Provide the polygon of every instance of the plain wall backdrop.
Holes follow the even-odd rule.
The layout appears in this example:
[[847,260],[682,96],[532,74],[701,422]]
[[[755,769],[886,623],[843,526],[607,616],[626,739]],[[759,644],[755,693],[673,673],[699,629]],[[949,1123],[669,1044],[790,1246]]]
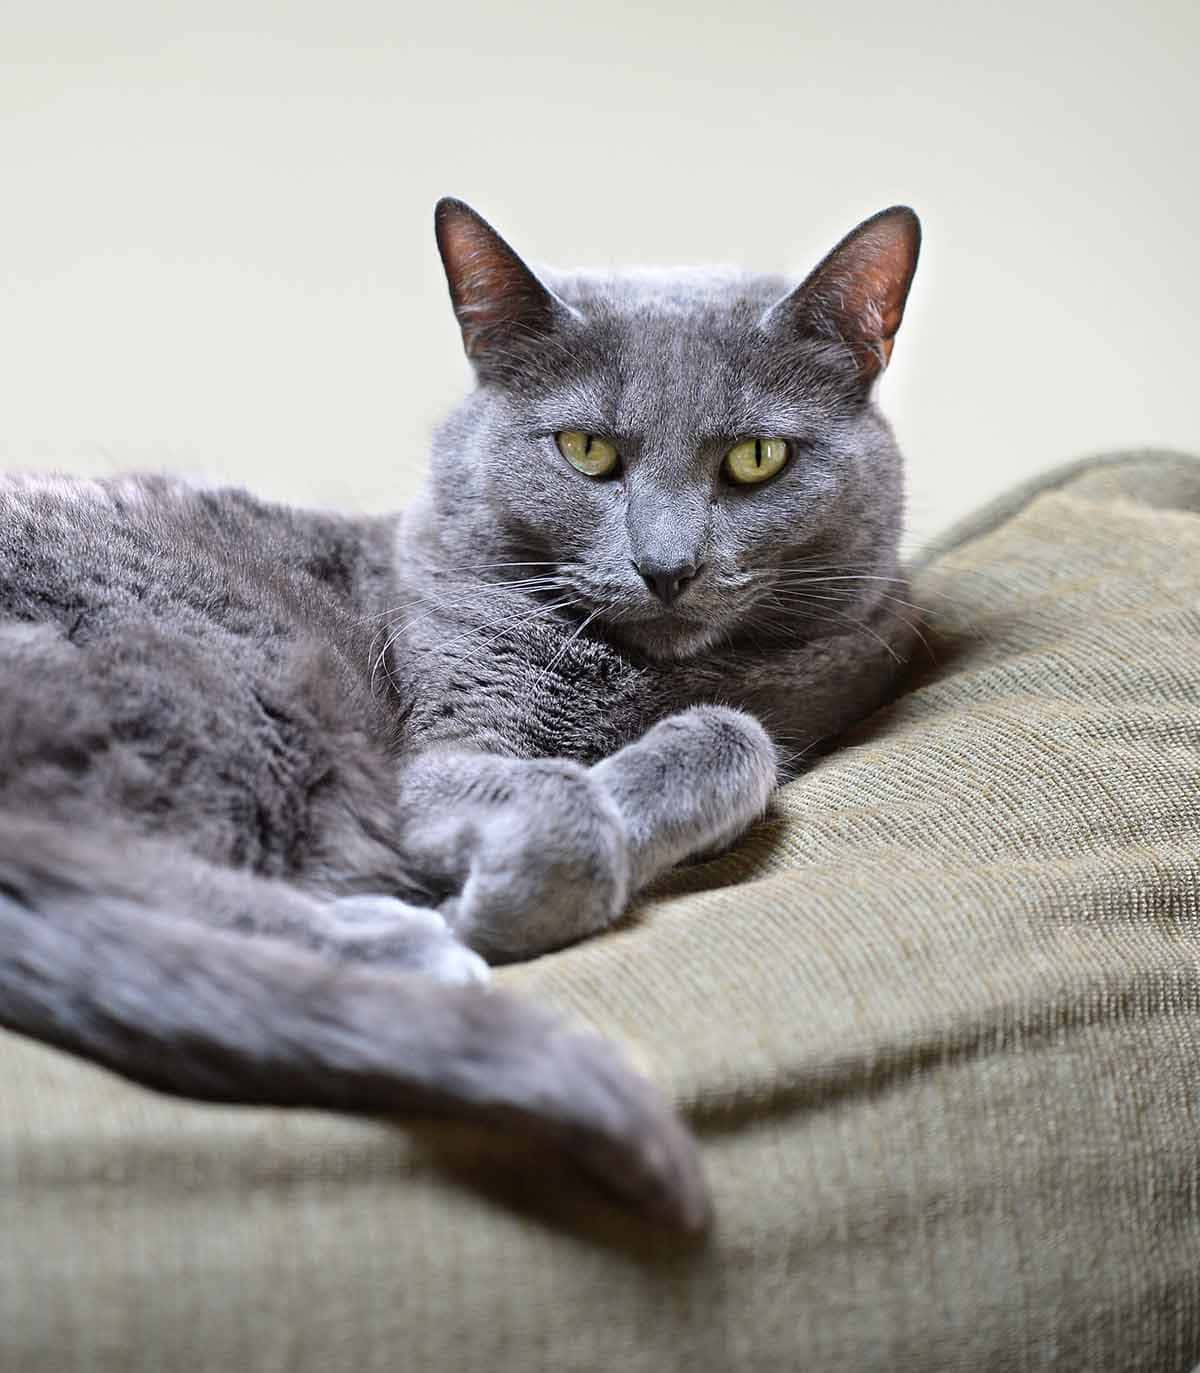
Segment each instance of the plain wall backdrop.
[[1200,449],[1196,377],[1200,268],[1197,261],[1200,5],[1179,3],[780,3],[611,5],[327,3],[7,3],[0,11],[0,464],[94,471],[163,466],[235,481],[290,500],[378,510],[404,503],[422,474],[432,423],[469,381],[432,241],[431,207],[444,192],[470,200],[531,260],[569,265],[724,262],[804,273],[857,220],[896,200],[913,204],[925,222],[923,261],[881,399],[910,458],[914,542],[1014,479],[1091,450],[1141,443]]

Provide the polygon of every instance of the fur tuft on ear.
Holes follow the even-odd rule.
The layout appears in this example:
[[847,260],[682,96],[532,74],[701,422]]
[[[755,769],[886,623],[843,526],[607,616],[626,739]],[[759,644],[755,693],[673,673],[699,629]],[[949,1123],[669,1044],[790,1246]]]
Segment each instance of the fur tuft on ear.
[[776,327],[786,319],[790,328],[802,334],[841,341],[852,350],[863,384],[870,384],[887,366],[917,265],[921,238],[920,221],[910,208],[897,205],[876,214],[855,228],[833,249],[801,285],[768,311],[769,322]]
[[502,351],[550,333],[560,319],[571,312],[538,279],[515,252],[485,220],[462,201],[448,197],[438,201],[435,212],[435,232],[455,313],[460,326],[467,356],[482,374],[488,371],[490,349]]

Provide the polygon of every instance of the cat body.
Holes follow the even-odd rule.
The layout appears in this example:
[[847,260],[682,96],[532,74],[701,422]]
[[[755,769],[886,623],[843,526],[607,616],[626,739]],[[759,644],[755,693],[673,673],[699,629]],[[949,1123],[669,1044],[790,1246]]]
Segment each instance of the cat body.
[[[500,1116],[562,1139],[609,1184],[680,1224],[702,1223],[705,1193],[688,1136],[650,1089],[597,1041],[482,986],[484,962],[542,953],[611,925],[637,890],[676,862],[730,843],[761,811],[776,780],[883,700],[913,641],[896,555],[901,505],[899,454],[868,393],[890,347],[916,259],[915,220],[869,220],[795,294],[782,280],[721,273],[539,278],[467,207],[443,201],[437,228],[454,302],[480,385],[437,434],[428,490],[400,517],[367,518],[305,512],[164,477],[0,479],[0,1023],[79,1052],[154,1087],[195,1096],[372,1111],[436,1110]],[[787,434],[787,464],[768,490],[728,481],[726,453],[740,434]],[[594,478],[563,459],[592,436],[620,462]]]

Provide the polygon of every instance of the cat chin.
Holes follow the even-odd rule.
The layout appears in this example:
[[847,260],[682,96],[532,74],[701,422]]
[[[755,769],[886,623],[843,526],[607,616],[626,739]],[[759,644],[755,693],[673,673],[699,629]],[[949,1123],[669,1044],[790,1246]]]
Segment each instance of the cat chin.
[[679,661],[700,655],[711,650],[726,636],[723,625],[683,621],[675,618],[662,617],[638,622],[626,622],[612,627],[611,635],[652,660],[662,662]]

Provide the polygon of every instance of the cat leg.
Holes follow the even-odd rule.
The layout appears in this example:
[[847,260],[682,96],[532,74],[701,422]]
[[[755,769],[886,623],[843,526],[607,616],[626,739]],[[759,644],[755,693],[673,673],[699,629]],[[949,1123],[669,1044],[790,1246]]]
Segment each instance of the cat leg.
[[[707,1193],[694,1143],[665,1101],[604,1042],[544,1010],[485,987],[440,986],[430,979],[328,957],[265,932],[321,923],[326,906],[285,883],[205,863],[170,843],[33,821],[19,814],[0,813],[0,1027],[58,1046],[163,1092],[211,1101],[344,1110],[372,1116],[446,1114],[478,1121],[490,1137],[500,1127],[554,1142],[607,1186],[646,1213],[688,1230],[702,1228],[708,1215]],[[368,903],[342,912],[346,924],[377,918]]]
[[[378,893],[333,898],[321,891],[277,884],[278,899],[258,904],[219,901],[205,871],[180,862],[175,884],[182,888],[197,871],[206,887],[203,898],[192,901],[189,914],[215,929],[274,940],[338,961],[379,965],[389,972],[416,972],[448,985],[480,984],[489,980],[487,963],[455,937],[438,911]],[[153,844],[130,837],[123,841],[133,856],[144,847],[150,853],[158,852]]]
[[451,892],[440,908],[451,930],[468,945],[494,960],[529,957],[578,940],[611,924],[625,907],[632,888],[625,825],[614,799],[585,766],[564,760],[526,760],[486,754],[435,752],[414,758],[401,773],[402,843],[407,862],[427,879]]
[[777,779],[777,751],[761,724],[745,712],[717,706],[697,706],[664,719],[640,738],[594,766],[590,772],[614,802],[621,815],[627,838],[634,891],[687,857],[728,846],[763,812]]
[[492,960],[530,957],[584,938],[614,923],[638,888],[685,857],[729,843],[763,812],[776,778],[776,750],[760,724],[744,713],[720,707],[696,707],[660,722],[643,737],[591,769],[565,760],[524,760],[485,754],[429,753],[412,761],[401,776],[403,846],[408,860],[434,882],[446,885],[453,893],[440,908],[453,933]]
[[443,916],[436,909],[414,906],[391,897],[379,895],[360,895],[337,899],[322,909],[322,934],[335,956],[358,962],[387,965],[389,969],[418,972],[445,984],[460,985],[486,982],[490,975],[486,961],[453,936]]

